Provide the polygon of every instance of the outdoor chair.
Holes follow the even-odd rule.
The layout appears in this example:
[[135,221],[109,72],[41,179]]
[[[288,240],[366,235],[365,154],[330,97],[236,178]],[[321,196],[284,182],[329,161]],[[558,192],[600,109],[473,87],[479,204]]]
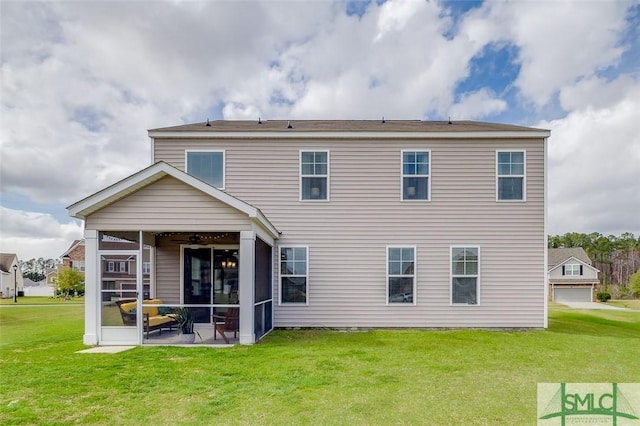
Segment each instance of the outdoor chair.
[[217,335],[219,332],[226,344],[231,343],[229,339],[225,333],[233,332],[234,339],[236,340],[239,329],[239,308],[228,308],[225,315],[212,315],[214,330],[214,340],[217,340]]

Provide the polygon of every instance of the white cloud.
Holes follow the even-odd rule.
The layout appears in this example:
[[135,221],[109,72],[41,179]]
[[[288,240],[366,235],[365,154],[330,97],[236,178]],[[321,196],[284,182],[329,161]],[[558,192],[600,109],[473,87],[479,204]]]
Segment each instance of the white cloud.
[[507,109],[507,103],[503,100],[497,97],[487,89],[481,89],[479,91],[463,95],[458,103],[451,108],[451,117],[456,120],[465,119],[477,119],[485,117],[489,115],[499,113]]
[[68,223],[61,223],[57,221],[49,214],[29,212],[5,208],[0,206],[0,219],[2,239],[0,241],[0,252],[7,253],[16,253],[21,261],[39,257],[57,259],[69,246],[73,240],[82,238],[83,233],[81,224],[70,219]]
[[[619,78],[627,83],[625,92],[619,92],[619,96],[615,101],[611,100],[600,108],[594,108],[587,101],[583,107],[571,113],[565,118],[538,124],[552,130],[549,146],[549,212],[550,232],[556,234],[570,231],[583,232],[597,231],[618,234],[626,231],[640,234],[640,182],[639,178],[640,152],[640,124],[637,119],[640,108],[640,82],[624,76]],[[619,82],[615,81],[610,84],[616,86]]]
[[515,83],[524,97],[538,106],[544,105],[562,87],[584,76],[589,76],[617,61],[623,53],[623,48],[617,45],[621,30],[624,26],[626,12],[632,2],[568,2],[488,2],[491,11],[489,17],[495,26],[494,37],[507,39],[520,48],[519,60],[522,66],[520,74]]

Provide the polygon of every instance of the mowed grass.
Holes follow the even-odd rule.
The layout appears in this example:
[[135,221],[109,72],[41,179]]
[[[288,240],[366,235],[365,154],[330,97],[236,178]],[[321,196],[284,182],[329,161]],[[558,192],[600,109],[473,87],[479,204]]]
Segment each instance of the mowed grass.
[[636,310],[640,310],[640,299],[636,300],[611,300],[607,302],[606,303],[613,306],[619,307]]
[[73,297],[67,300],[61,297],[33,296],[25,296],[23,297],[18,297],[16,302],[13,301],[13,298],[6,298],[0,299],[0,305],[12,305],[17,306],[28,305],[63,304],[84,304],[84,296],[77,297]]
[[640,312],[577,311],[557,305],[552,306],[548,331],[418,330],[378,330],[363,332],[344,332],[319,330],[275,331],[258,345],[218,349],[199,347],[140,347],[117,354],[80,354],[83,329],[83,306],[71,305],[66,308],[55,306],[0,308],[0,424],[240,424],[372,425],[383,424],[478,425],[515,425],[536,423],[536,391],[538,382],[640,382],[638,359],[640,351]]

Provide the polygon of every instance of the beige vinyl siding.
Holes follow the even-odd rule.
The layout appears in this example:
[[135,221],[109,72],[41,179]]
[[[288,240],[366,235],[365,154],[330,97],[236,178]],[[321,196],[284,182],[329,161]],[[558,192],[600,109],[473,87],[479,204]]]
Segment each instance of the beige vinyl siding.
[[181,231],[193,232],[214,230],[219,232],[245,230],[252,229],[248,216],[198,190],[171,177],[165,177],[114,203],[87,217],[85,225],[86,229],[106,230]]
[[[542,139],[518,140],[277,140],[165,140],[156,138],[154,144],[156,161],[163,160],[183,170],[185,149],[226,149],[226,191],[259,208],[282,234],[277,245],[308,245],[309,251],[308,306],[275,306],[274,326],[383,327],[544,327],[544,246],[544,145]],[[480,306],[450,306],[450,246],[480,246]],[[386,249],[387,245],[416,246],[416,305],[386,305]],[[330,201],[321,203],[299,202],[299,154],[301,150],[330,150]],[[496,203],[496,150],[526,150],[526,203]],[[401,202],[401,154],[403,150],[431,150],[431,202],[423,203]],[[279,276],[274,275],[274,300],[278,300]],[[277,256],[274,271],[278,271]]]
[[166,303],[180,303],[181,282],[180,271],[180,242],[165,238],[161,241],[157,241],[156,258],[156,297],[161,299]]
[[589,266],[583,265],[583,275],[579,275],[567,276],[563,275],[563,269],[562,265],[573,264],[582,265],[579,261],[571,259],[571,260],[566,261],[559,265],[549,273],[549,280],[566,280],[575,279],[579,280],[592,279],[597,281],[598,277],[598,272]]

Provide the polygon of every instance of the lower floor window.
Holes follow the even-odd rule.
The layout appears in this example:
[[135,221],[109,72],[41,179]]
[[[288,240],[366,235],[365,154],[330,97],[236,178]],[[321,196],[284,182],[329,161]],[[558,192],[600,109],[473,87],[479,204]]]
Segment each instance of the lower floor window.
[[308,274],[308,247],[280,247],[280,303],[284,304],[289,303],[300,303],[307,304]]
[[415,247],[387,247],[387,269],[388,303],[414,303],[415,273]]
[[479,247],[451,247],[451,303],[455,304],[478,305],[478,300],[479,259]]

